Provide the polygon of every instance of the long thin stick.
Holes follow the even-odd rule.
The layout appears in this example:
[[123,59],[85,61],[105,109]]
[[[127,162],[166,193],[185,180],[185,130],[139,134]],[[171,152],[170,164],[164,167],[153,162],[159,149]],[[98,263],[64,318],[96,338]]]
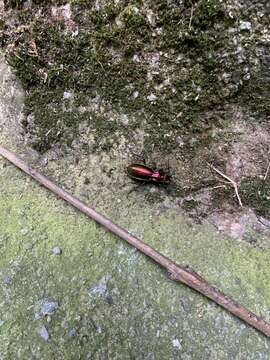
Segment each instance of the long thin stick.
[[178,265],[171,260],[137,238],[122,228],[118,226],[102,215],[98,213],[75,197],[59,187],[19,158],[13,153],[0,146],[0,154],[8,160],[33,178],[42,185],[50,190],[76,208],[87,216],[93,219],[100,224],[106,227],[109,231],[123,239],[166,269],[169,273],[171,278],[176,281],[183,283],[207,297],[250,325],[270,338],[270,324],[266,322],[261,318],[227,296],[214,286],[209,283],[197,273],[187,268]]

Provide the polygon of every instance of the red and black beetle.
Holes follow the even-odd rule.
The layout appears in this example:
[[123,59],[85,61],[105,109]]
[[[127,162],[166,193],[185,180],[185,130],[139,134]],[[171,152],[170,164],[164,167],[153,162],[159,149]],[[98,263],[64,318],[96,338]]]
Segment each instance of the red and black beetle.
[[167,184],[171,181],[171,176],[167,174],[162,170],[156,170],[156,171],[149,167],[145,165],[135,163],[130,165],[127,168],[127,172],[128,176],[135,180],[141,181],[144,182],[151,182],[156,183]]

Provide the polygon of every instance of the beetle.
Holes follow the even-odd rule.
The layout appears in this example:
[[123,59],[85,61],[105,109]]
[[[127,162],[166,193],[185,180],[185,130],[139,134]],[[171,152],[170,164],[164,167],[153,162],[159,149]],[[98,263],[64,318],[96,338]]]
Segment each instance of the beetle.
[[129,177],[135,180],[145,182],[151,182],[161,184],[167,184],[171,181],[171,176],[167,174],[162,170],[154,170],[151,168],[145,165],[135,163],[130,165],[127,168],[127,173]]

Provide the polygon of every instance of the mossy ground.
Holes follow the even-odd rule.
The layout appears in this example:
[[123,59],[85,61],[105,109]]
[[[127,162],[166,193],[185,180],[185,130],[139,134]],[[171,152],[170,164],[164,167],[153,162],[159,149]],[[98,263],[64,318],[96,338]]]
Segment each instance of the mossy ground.
[[[229,103],[240,103],[244,97],[246,106],[253,104],[257,114],[268,113],[267,84],[264,80],[265,63],[252,65],[253,38],[246,32],[240,32],[230,35],[229,30],[237,28],[236,14],[230,13],[223,2],[216,0],[185,1],[180,4],[161,0],[153,2],[123,1],[106,3],[97,7],[94,2],[72,1],[33,2],[33,7],[23,10],[22,1],[6,2],[6,8],[15,7],[16,11],[12,10],[13,23],[3,24],[3,44],[9,48],[8,59],[27,92],[25,112],[34,116],[34,127],[24,124],[33,137],[33,146],[43,152],[59,141],[70,143],[76,137],[78,125],[86,120],[96,137],[106,149],[111,146],[109,141],[105,144],[100,140],[112,137],[116,143],[118,138],[115,134],[122,133],[132,142],[135,128],[141,128],[150,135],[144,150],[149,150],[153,144],[165,153],[177,147],[176,139],[178,135],[198,138],[197,147],[205,131],[221,125],[219,117],[213,112],[212,118],[207,118],[207,112],[217,110],[226,117],[223,107]],[[135,119],[126,126],[116,120],[110,122],[106,116],[96,116],[91,109],[82,114],[76,110],[78,106],[88,107],[95,95],[100,95],[103,103]],[[71,4],[71,16],[67,19],[60,15],[52,18],[51,5]],[[75,92],[71,115],[64,106],[63,93],[69,90]],[[244,61],[238,62],[237,43],[246,47]],[[153,102],[147,98],[152,93],[157,97]],[[242,80],[248,70],[251,80]],[[222,73],[230,77],[222,81]],[[236,44],[231,43],[234,35]],[[137,98],[131,97],[136,92]]]
[[243,195],[244,200],[248,203],[255,209],[259,215],[269,218],[270,216],[269,210],[270,190],[270,184],[269,179],[259,179],[255,177],[251,177],[245,179],[241,186],[241,191]]
[[[252,24],[257,31],[238,30],[239,17],[247,21],[261,9],[259,1],[247,8],[244,17],[235,2],[203,1],[178,3],[163,1],[107,3],[96,9],[97,2],[79,1],[32,1],[32,7],[27,9],[27,1],[6,2],[5,16],[0,29],[7,56],[26,92],[24,130],[38,153],[32,152],[19,143],[17,150],[31,162],[30,154],[34,154],[35,165],[66,188],[180,264],[190,266],[227,293],[269,321],[269,242],[264,242],[257,233],[255,245],[221,236],[210,224],[197,225],[190,219],[185,219],[178,200],[216,181],[205,161],[218,160],[211,152],[214,141],[228,141],[230,145],[238,140],[238,135],[229,131],[232,102],[241,108],[245,100],[247,119],[256,123],[269,113],[264,71],[267,61],[264,42],[256,51],[254,44],[262,35],[268,20],[258,15]],[[1,295],[0,358],[86,359],[219,359],[269,359],[269,345],[267,339],[189,289],[171,281],[159,267],[49,194],[10,166],[4,167],[1,159],[0,238],[0,289]],[[176,173],[173,184],[168,189],[143,187],[128,194],[130,186],[121,165],[126,166],[128,145],[133,145],[150,157],[154,145],[154,160],[163,165],[167,154]],[[268,187],[258,194],[263,184],[256,178],[243,179],[243,196],[247,203],[268,215],[267,203]],[[58,302],[59,307],[54,314],[34,320],[35,303],[44,298]],[[17,118],[12,84],[4,85],[11,102],[7,127]],[[50,5],[71,4],[71,18],[53,15]],[[15,137],[13,128],[8,134],[0,133],[1,143],[14,146]],[[51,338],[46,342],[36,331],[44,324]],[[105,284],[109,297],[88,290]],[[233,189],[229,188],[221,194],[222,202],[231,200]],[[193,211],[198,201],[185,199],[186,211]],[[61,247],[62,255],[53,255],[52,248]],[[220,156],[218,166],[226,167],[226,160]],[[152,94],[158,97],[152,102],[146,97]],[[69,330],[76,330],[72,338]]]
[[[209,154],[201,159],[201,153],[218,139],[212,134],[221,131],[224,142],[228,141],[223,130],[230,126],[231,118],[230,106],[244,107],[247,118],[254,122],[264,121],[269,115],[269,82],[266,77],[269,64],[265,42],[268,21],[259,1],[251,6],[234,2],[225,3],[217,0],[184,1],[180,4],[163,0],[152,2],[129,1],[107,2],[98,5],[93,1],[73,1],[33,1],[31,6],[23,1],[6,1],[1,31],[2,44],[6,49],[7,58],[26,91],[24,125],[31,145],[40,152],[45,152],[53,146],[64,144],[70,147],[85,133],[91,134],[92,142],[90,147],[87,143],[82,144],[86,153],[105,151],[109,152],[120,144],[121,139],[125,139],[126,147],[130,146],[148,155],[155,149],[160,155],[159,163],[166,153],[170,158],[181,157],[190,161],[197,157],[198,175],[202,181],[205,157],[209,162],[214,154]],[[143,133],[144,139],[142,145],[138,138],[138,131]],[[252,28],[241,28],[243,21],[248,22]],[[197,186],[198,180],[193,178],[191,182],[192,187]],[[223,200],[228,195],[224,191]],[[179,141],[184,143],[179,148]]]

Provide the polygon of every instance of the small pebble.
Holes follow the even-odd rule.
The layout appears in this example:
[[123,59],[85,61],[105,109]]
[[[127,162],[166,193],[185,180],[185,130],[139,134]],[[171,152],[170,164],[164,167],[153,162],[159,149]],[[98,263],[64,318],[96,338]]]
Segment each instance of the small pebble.
[[88,290],[90,294],[96,295],[96,294],[100,295],[104,297],[106,296],[108,290],[107,289],[107,285],[105,284],[102,284],[95,286],[91,288]]
[[58,307],[58,303],[54,302],[44,302],[43,310],[43,314],[45,315],[53,313]]
[[172,343],[173,347],[178,348],[176,349],[181,349],[181,345],[179,340],[176,338],[172,340]]
[[0,319],[0,327],[4,325],[5,321]]
[[75,330],[74,328],[70,330],[68,334],[70,336],[68,337],[74,338],[77,334],[76,328]]
[[45,299],[42,299],[38,301],[35,306],[35,319],[38,320],[42,317],[45,316],[51,315],[52,314],[57,310],[59,306],[57,302],[49,301]]
[[132,60],[135,62],[139,63],[140,61],[140,59],[138,55],[136,54],[134,55]]
[[52,250],[53,254],[56,255],[60,255],[62,253],[62,249],[59,247],[54,247]]
[[180,299],[180,302],[181,306],[185,312],[189,312],[190,311],[190,307],[189,300],[186,298],[184,297]]
[[21,230],[21,233],[24,237],[24,235],[28,235],[26,234],[30,231],[26,228],[25,228]]
[[177,325],[177,320],[174,316],[173,318],[169,319],[169,323],[172,325]]
[[164,87],[165,86],[169,86],[171,83],[170,84],[170,79],[165,79],[163,82]]
[[65,91],[63,94],[63,99],[71,99],[73,97],[73,93],[68,91]]
[[157,96],[155,94],[151,93],[148,97],[147,95],[147,99],[151,102],[155,101],[157,98]]
[[150,8],[148,11],[147,9],[146,15],[147,19],[152,27],[155,27],[156,23],[156,16],[152,10]]
[[4,284],[9,285],[12,283],[12,278],[9,276],[4,277],[4,281],[3,279]]
[[46,341],[48,341],[50,336],[49,335],[49,334],[45,326],[42,326],[41,328],[37,330],[37,333]]
[[88,290],[90,296],[94,298],[99,296],[103,297],[106,302],[110,305],[114,304],[113,303],[113,299],[108,290],[107,283],[107,282],[111,280],[112,276],[110,274],[106,274],[101,280],[101,283],[89,289]]
[[115,25],[116,23],[117,27],[123,27],[123,21],[122,21],[118,18],[115,19]]
[[49,157],[45,156],[41,158],[40,162],[42,166],[47,166],[48,164],[48,158]]
[[73,32],[72,30],[72,35],[71,33],[72,37],[74,37],[78,36],[79,32],[78,26]]
[[181,136],[177,136],[176,138],[176,142],[181,148],[184,144],[184,142]]
[[244,75],[243,80],[247,80],[246,81],[250,79],[251,77],[250,73],[248,73]]
[[93,99],[92,97],[92,102],[96,104],[100,104],[101,102],[101,97],[102,96],[99,95],[95,96]]
[[252,27],[251,23],[247,21],[240,21],[240,27],[239,25],[240,30],[245,31],[245,30],[250,31]]
[[133,99],[136,99],[139,95],[139,93],[136,89],[131,95],[132,100]]

